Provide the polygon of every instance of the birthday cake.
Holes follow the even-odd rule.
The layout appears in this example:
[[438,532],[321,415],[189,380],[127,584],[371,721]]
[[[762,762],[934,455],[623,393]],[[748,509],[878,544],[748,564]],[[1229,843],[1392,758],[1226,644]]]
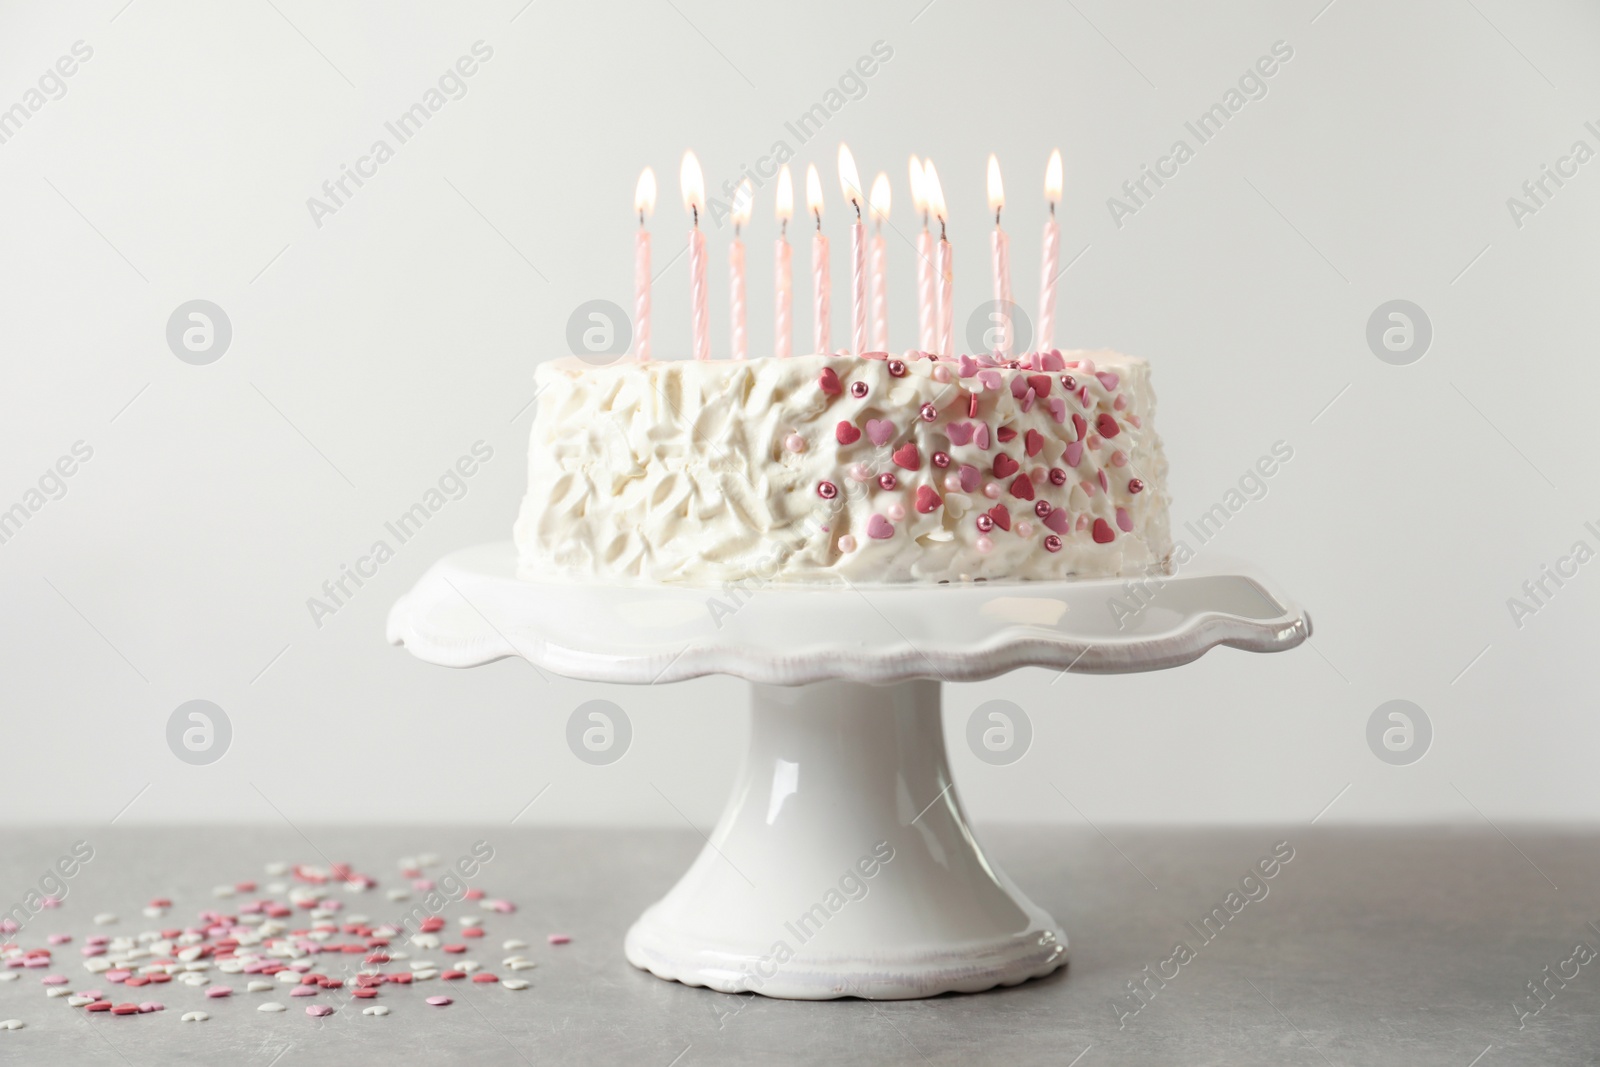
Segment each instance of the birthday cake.
[[528,489],[514,531],[522,577],[694,583],[889,583],[1106,577],[1168,570],[1171,552],[1165,458],[1153,422],[1155,399],[1145,361],[1108,351],[1050,352],[1003,362],[991,357],[894,358],[815,355],[744,360],[625,361],[602,367],[565,357],[537,367],[538,405],[531,436]]

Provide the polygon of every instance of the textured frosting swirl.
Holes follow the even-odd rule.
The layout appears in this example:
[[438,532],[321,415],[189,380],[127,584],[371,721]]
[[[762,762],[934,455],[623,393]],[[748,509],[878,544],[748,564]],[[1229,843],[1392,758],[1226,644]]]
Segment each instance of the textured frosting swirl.
[[1102,577],[1164,569],[1171,551],[1165,459],[1153,425],[1154,401],[1146,362],[1104,350],[1041,357],[1049,371],[944,360],[905,361],[817,355],[780,359],[629,362],[597,367],[566,357],[537,367],[538,407],[531,434],[528,489],[514,531],[524,578],[576,577],[712,584],[727,582],[891,582]]

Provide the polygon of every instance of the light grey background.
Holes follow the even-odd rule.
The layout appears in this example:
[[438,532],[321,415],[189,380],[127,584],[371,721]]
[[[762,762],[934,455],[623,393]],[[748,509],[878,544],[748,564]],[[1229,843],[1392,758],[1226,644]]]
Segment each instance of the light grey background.
[[[1314,614],[1312,647],[1266,658],[1223,650],[1177,672],[1063,680],[1040,670],[946,691],[954,761],[965,804],[978,820],[1165,821],[1584,820],[1600,816],[1593,659],[1600,563],[1589,563],[1518,629],[1506,601],[1600,521],[1592,453],[1600,161],[1591,161],[1518,228],[1506,201],[1600,123],[1600,11],[1577,0],[1187,4],[815,3],[763,12],[735,3],[345,5],[114,1],[9,8],[0,17],[0,110],[81,39],[94,54],[0,149],[0,509],[12,505],[80,439],[94,454],[0,551],[0,724],[6,756],[0,806],[11,820],[484,821],[710,824],[723,801],[743,739],[742,684],[724,678],[650,689],[545,681],[520,662],[458,673],[425,665],[383,642],[387,608],[440,553],[508,535],[524,478],[532,367],[564,351],[568,313],[592,298],[630,303],[633,182],[646,163],[661,177],[656,263],[666,266],[686,230],[675,179],[682,149],[697,150],[713,187],[783,139],[823,171],[838,277],[848,264],[833,158],[845,139],[868,180],[882,168],[895,183],[894,229],[910,235],[907,154],[934,158],[951,206],[961,303],[988,299],[984,162],[994,150],[1005,168],[1018,302],[1033,307],[1045,157],[1058,145],[1068,161],[1063,237],[1062,343],[1120,348],[1153,361],[1179,534],[1281,440],[1294,456],[1202,552],[1251,559]],[[336,614],[315,625],[305,603],[480,440],[494,458]],[[1105,201],[1161,155],[1278,40],[1294,58],[1135,215],[1115,226]],[[336,214],[315,225],[306,202],[481,39],[494,55]],[[1032,719],[1032,749],[1015,764],[982,764],[960,743],[973,708],[1011,699]],[[594,698],[617,702],[632,720],[632,749],[610,766],[579,761],[564,740],[572,709]],[[1432,320],[1432,348],[1409,367],[1381,363],[1365,342],[1369,314],[1392,299],[1414,300]],[[196,298],[216,302],[233,324],[230,350],[207,367],[180,362],[165,342],[172,310]],[[1368,718],[1392,699],[1413,700],[1432,720],[1432,750],[1399,767],[1368,749]],[[166,746],[175,707],[213,700],[231,719],[231,749],[208,766],[182,762]],[[880,39],[894,55],[808,145],[784,129]],[[770,343],[771,186],[750,225],[752,351]],[[687,349],[686,269],[680,258],[655,285],[657,354]],[[892,234],[893,346],[913,339],[912,249]],[[724,230],[710,229],[714,350],[725,355]],[[797,346],[807,346],[808,251],[797,241]]]

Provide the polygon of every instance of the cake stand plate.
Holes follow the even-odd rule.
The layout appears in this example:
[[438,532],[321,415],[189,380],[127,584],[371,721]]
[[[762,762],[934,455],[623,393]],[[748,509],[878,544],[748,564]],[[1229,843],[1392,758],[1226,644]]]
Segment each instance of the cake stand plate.
[[[716,588],[519,581],[513,545],[501,542],[454,552],[436,563],[390,611],[387,637],[429,663],[464,668],[516,656],[569,678],[615,683],[664,684],[722,672],[750,681],[752,717],[748,748],[728,804],[702,852],[682,879],[631,927],[624,945],[629,962],[661,977],[720,990],[801,999],[848,997],[894,999],[983,990],[1051,973],[1066,962],[1066,935],[985,857],[962,811],[948,766],[940,709],[940,682],[979,681],[1028,665],[1078,673],[1124,673],[1167,668],[1191,661],[1219,644],[1263,653],[1296,647],[1310,634],[1309,616],[1246,574],[1191,568],[1166,579],[891,586],[784,587],[754,583]],[[1001,713],[992,721],[998,739],[1012,726]]]

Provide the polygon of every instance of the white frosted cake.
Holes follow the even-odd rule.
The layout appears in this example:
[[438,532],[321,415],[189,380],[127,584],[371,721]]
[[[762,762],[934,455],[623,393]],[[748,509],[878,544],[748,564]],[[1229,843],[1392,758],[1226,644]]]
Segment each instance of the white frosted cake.
[[531,434],[529,485],[514,531],[522,576],[717,584],[728,582],[921,582],[1104,577],[1167,570],[1171,552],[1165,458],[1153,424],[1154,398],[1145,361],[1107,351],[1036,354],[1004,365],[983,357],[913,359],[813,355],[781,359],[621,362],[603,367],[564,357],[537,367],[538,406]]

